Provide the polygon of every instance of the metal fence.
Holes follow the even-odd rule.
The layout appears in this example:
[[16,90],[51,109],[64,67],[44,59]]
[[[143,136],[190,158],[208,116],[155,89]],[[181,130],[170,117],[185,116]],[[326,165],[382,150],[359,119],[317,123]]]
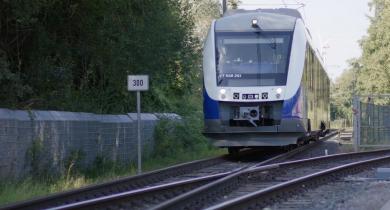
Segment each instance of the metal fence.
[[352,126],[352,120],[346,119],[337,119],[332,121],[331,120],[330,127],[333,129],[340,129],[351,128]]
[[390,107],[389,103],[390,95],[367,95],[365,96],[356,96],[354,99],[354,139],[356,147],[390,147]]
[[[120,115],[102,115],[90,113],[63,112],[57,111],[41,111],[33,110],[32,111],[0,109],[0,179],[11,177],[18,178],[36,171],[48,171],[61,174],[67,169],[67,164],[72,160],[77,159],[77,163],[83,168],[92,165],[97,159],[101,158],[120,163],[129,163],[135,161],[137,152],[136,129],[136,113],[131,113]],[[181,119],[179,115],[167,113],[143,113],[141,116],[142,127],[141,134],[143,141],[143,153],[146,157],[152,153],[155,145],[154,132],[155,127],[160,119],[166,119],[178,121]]]

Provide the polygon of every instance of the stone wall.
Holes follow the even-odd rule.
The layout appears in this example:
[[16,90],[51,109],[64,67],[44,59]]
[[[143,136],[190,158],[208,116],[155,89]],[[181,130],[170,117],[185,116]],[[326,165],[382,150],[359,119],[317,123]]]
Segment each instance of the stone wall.
[[[66,164],[73,158],[77,158],[78,163],[83,167],[88,167],[99,157],[107,158],[111,160],[123,163],[128,163],[136,160],[137,155],[137,117],[136,113],[131,113],[124,115],[101,115],[89,113],[83,113],[52,111],[24,111],[18,110],[0,109],[0,178],[16,178],[25,176],[37,170],[46,170],[61,173],[67,168]],[[143,142],[143,150],[144,156],[150,155],[153,151],[155,141],[154,138],[154,129],[160,119],[165,118],[172,120],[180,120],[179,116],[175,114],[157,114],[141,113],[142,124],[141,135]]]

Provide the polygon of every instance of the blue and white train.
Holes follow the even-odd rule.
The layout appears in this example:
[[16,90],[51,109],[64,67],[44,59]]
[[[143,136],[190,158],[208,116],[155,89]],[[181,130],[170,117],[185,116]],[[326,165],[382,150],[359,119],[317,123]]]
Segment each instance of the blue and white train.
[[222,18],[213,21],[204,46],[203,58],[204,88],[204,134],[212,140],[215,146],[228,148],[231,153],[247,147],[281,146],[296,145],[306,141],[310,138],[315,138],[329,128],[329,90],[330,82],[326,72],[319,52],[312,43],[311,35],[298,11],[291,9],[260,9],[251,11],[241,10],[233,10],[227,13]]

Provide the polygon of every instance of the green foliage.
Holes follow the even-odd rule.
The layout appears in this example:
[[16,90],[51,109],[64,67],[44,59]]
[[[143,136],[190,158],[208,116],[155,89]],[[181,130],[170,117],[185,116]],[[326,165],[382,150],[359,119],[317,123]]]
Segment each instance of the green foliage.
[[35,139],[34,141],[33,139],[31,146],[28,148],[26,156],[26,162],[30,164],[29,165],[31,171],[30,175],[31,174],[33,178],[39,178],[43,176],[47,177],[47,170],[45,170],[42,166],[42,160],[44,155],[43,148],[43,141],[40,139]]
[[242,1],[240,0],[228,0],[228,5],[229,9],[237,9],[240,3],[241,5]]
[[[200,27],[209,24],[211,18],[216,16],[218,3],[212,0],[205,0],[197,2],[168,0],[156,1],[133,1],[121,0],[117,1],[99,0],[86,1],[40,0],[17,0],[13,1],[0,1],[0,94],[0,107],[46,109],[52,109],[72,111],[86,111],[100,113],[122,113],[134,110],[134,96],[126,91],[126,75],[143,73],[151,76],[151,90],[144,95],[143,106],[145,111],[162,112],[179,110],[175,103],[193,95],[197,95],[200,84],[200,47],[199,36],[204,35],[204,28],[200,34],[194,35],[195,26]],[[206,18],[194,18],[205,12],[209,14]],[[205,10],[200,8],[210,8]]]
[[[195,149],[208,144],[201,135],[201,97],[202,93],[201,68],[201,42],[204,38],[212,19],[220,16],[220,6],[218,0],[163,0],[159,1],[145,0],[119,0],[115,1],[103,0],[92,0],[88,1],[76,0],[69,1],[59,0],[16,0],[12,1],[0,0],[0,107],[27,109],[49,109],[82,112],[107,113],[123,113],[135,111],[135,96],[126,90],[126,79],[128,74],[150,74],[150,91],[143,93],[142,112],[174,112],[186,117],[183,125],[178,125],[169,138],[180,138],[175,140],[180,146]],[[73,153],[66,162],[67,174],[72,174],[80,157],[78,153]],[[102,159],[97,161],[95,165],[111,171],[111,164]],[[34,155],[32,168],[36,167]]]
[[330,95],[332,103],[331,104],[331,120],[344,119],[351,121],[352,113],[352,101],[354,92],[356,89],[355,84],[356,72],[358,72],[360,65],[357,60],[350,60],[350,68],[344,71],[342,75],[331,85],[331,95]]
[[[143,161],[145,171],[168,166],[177,163],[213,156],[222,152],[212,148],[201,134],[202,127],[201,108],[202,83],[201,78],[201,46],[212,19],[220,16],[220,6],[217,0],[163,0],[159,1],[145,0],[92,0],[88,1],[76,0],[0,0],[0,108],[37,109],[50,109],[83,112],[106,113],[123,113],[135,111],[135,97],[126,90],[126,75],[131,74],[149,74],[151,80],[150,91],[143,93],[142,107],[144,112],[176,112],[184,117],[182,123],[175,124],[165,121],[160,124],[156,132],[157,146],[154,157]],[[0,203],[18,200],[78,187],[121,176],[135,174],[135,164],[122,165],[101,157],[97,158],[92,168],[80,169],[77,165],[84,156],[80,151],[73,151],[64,162],[67,172],[64,176],[25,179],[20,182],[0,182]],[[40,168],[42,145],[36,142],[25,157],[31,157],[31,168]]]
[[390,93],[390,87],[389,83],[390,79],[390,47],[390,3],[386,0],[374,0],[371,5],[375,12],[375,16],[371,18],[371,24],[368,30],[368,36],[361,41],[361,45],[363,50],[363,54],[360,60],[362,67],[358,73],[357,84],[360,93],[371,94]]
[[66,157],[65,161],[66,179],[70,179],[72,175],[79,171],[81,168],[81,162],[82,160],[85,156],[84,152],[80,149],[78,149],[76,150],[71,151],[67,158]]
[[[136,175],[136,165],[133,164],[129,165],[123,165],[117,164],[107,159],[101,157],[96,159],[95,164],[86,170],[79,171],[83,173],[72,173],[70,177],[60,176],[53,180],[46,180],[31,178],[29,178],[19,181],[0,180],[0,205],[12,202],[29,199],[33,197],[48,195],[49,194],[82,187],[88,185],[95,184],[116,179],[120,177],[132,175]],[[201,159],[223,154],[223,150],[204,150],[200,151],[189,151],[185,153],[181,153],[175,152],[167,157],[157,157],[146,160],[143,163],[143,170],[144,172],[158,169],[180,163]]]
[[94,161],[91,167],[87,168],[88,169],[83,170],[83,174],[88,178],[98,177],[103,174],[108,174],[117,172],[117,171],[122,167],[110,159],[103,156],[97,156]]
[[[375,11],[375,15],[370,18],[371,24],[368,30],[368,35],[360,41],[363,52],[361,57],[350,62],[350,68],[344,72],[332,87],[332,93],[331,116],[332,120],[344,118],[351,121],[352,111],[352,97],[355,90],[356,95],[385,94],[390,93],[390,3],[386,0],[373,0],[370,4],[371,8]],[[375,103],[380,104],[390,104],[390,99],[379,99],[375,98]]]
[[201,130],[200,126],[203,123],[198,120],[200,118],[192,117],[189,119],[187,119],[180,122],[176,122],[167,120],[160,121],[156,128],[155,133],[156,144],[154,157],[170,157],[174,156],[178,153],[187,153],[193,151],[204,151],[211,150],[212,147],[209,144],[207,140],[201,133],[196,131]]
[[[194,35],[199,38],[201,43],[203,43],[211,24],[211,19],[215,19],[220,17],[221,10],[221,6],[218,1],[214,0],[199,0],[196,4],[192,4],[192,8],[191,9],[194,19],[195,25]],[[201,47],[201,45],[198,46]]]

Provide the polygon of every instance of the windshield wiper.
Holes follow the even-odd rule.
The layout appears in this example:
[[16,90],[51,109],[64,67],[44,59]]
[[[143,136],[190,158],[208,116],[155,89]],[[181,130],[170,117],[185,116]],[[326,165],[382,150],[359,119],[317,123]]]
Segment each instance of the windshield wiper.
[[223,82],[223,79],[219,79],[217,83],[217,87],[218,86]]

